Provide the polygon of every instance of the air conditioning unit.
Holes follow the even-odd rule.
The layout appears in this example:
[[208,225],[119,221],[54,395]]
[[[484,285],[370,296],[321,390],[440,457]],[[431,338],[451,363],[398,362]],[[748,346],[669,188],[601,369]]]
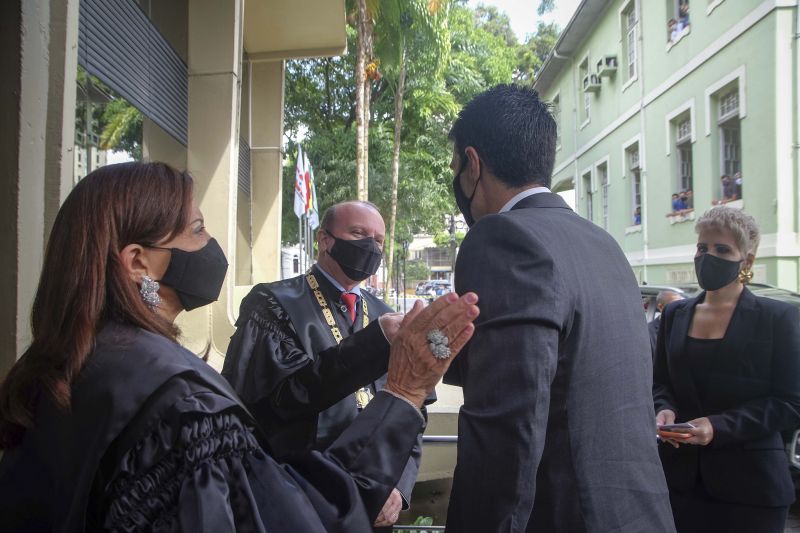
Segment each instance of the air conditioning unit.
[[599,92],[601,87],[601,81],[600,77],[596,74],[590,74],[585,76],[583,80],[583,86],[584,92]]
[[599,60],[597,64],[597,74],[601,76],[610,76],[616,73],[618,67],[618,63],[617,56],[613,55],[608,55]]

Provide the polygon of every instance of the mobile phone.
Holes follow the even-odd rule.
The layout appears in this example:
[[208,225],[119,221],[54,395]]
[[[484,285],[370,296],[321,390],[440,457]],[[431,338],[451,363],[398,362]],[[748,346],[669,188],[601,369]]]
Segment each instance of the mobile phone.
[[658,426],[658,431],[661,432],[673,433],[688,434],[690,433],[690,430],[695,428],[694,424],[688,423],[679,423],[675,424],[667,424]]

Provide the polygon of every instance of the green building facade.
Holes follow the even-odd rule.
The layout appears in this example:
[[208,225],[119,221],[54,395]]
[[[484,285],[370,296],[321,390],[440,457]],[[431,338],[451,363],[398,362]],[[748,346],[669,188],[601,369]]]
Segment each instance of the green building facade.
[[[719,201],[755,216],[763,232],[753,279],[797,291],[800,273],[798,232],[800,121],[797,104],[800,97],[798,39],[800,31],[797,0],[583,0],[540,72],[534,87],[551,103],[560,131],[553,180],[554,191],[574,189],[576,210],[610,232],[623,248],[640,282],[655,284],[677,284],[695,281],[693,259],[696,238],[693,221]],[[673,194],[692,191],[686,206],[673,206]],[[723,187],[721,176],[729,175],[729,183]]]

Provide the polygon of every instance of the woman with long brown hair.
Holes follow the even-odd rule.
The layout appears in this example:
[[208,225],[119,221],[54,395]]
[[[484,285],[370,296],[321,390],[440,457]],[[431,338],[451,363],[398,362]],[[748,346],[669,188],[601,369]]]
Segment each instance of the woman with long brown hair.
[[228,266],[221,248],[206,231],[200,211],[193,205],[191,176],[160,163],[131,163],[100,168],[79,183],[63,204],[53,225],[31,317],[33,341],[0,386],[0,447],[5,451],[0,466],[0,529],[12,531],[147,530],[174,531],[367,531],[402,471],[423,420],[418,408],[450,362],[432,357],[425,337],[429,329],[441,329],[451,340],[450,349],[455,354],[472,335],[477,296],[442,298],[424,310],[416,307],[401,324],[390,316],[383,325],[391,347],[388,384],[343,436],[326,451],[298,457],[292,466],[276,464],[263,450],[260,431],[222,377],[175,341],[179,332],[172,322],[179,313],[217,300]]

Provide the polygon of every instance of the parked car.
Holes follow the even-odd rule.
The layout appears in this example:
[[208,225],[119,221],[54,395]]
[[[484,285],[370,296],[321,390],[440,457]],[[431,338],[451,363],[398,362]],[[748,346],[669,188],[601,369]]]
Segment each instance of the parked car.
[[[670,290],[682,295],[687,298],[693,297],[700,293],[702,289],[697,284],[687,284],[674,286],[652,285],[639,285],[648,322],[654,318],[656,310],[656,298],[658,293],[663,290]],[[791,474],[795,484],[796,491],[800,493],[800,428],[793,431],[787,431],[783,433],[785,448],[789,459]],[[800,294],[795,292],[760,283],[750,283],[747,287],[753,294],[786,302],[800,308]]]
[[428,281],[419,282],[415,291],[415,295],[433,299],[447,293],[452,292],[452,284],[447,280],[426,280]]

